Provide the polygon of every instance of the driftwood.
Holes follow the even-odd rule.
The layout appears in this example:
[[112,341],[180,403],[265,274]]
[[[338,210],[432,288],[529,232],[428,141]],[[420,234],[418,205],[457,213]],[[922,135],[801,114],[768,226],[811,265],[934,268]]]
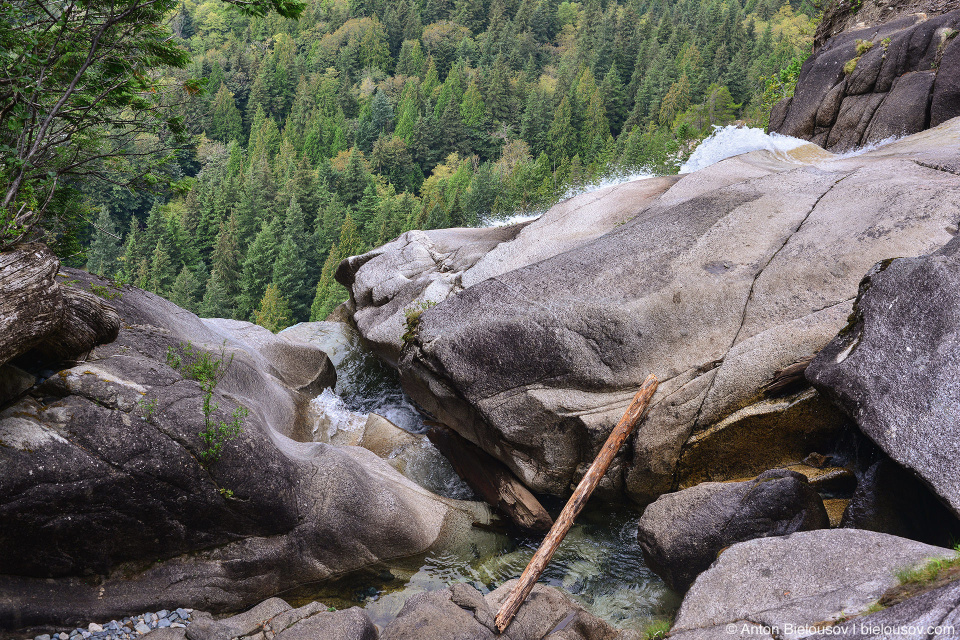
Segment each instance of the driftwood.
[[64,314],[64,304],[61,288],[55,279],[60,266],[59,262],[49,249],[41,244],[27,244],[7,252],[0,253],[0,365],[32,348],[60,327]]
[[450,429],[437,423],[429,423],[428,438],[450,462],[460,477],[489,504],[503,513],[521,528],[534,531],[547,531],[553,523],[549,513],[505,465]]
[[765,396],[770,397],[784,394],[799,390],[800,387],[808,386],[804,375],[806,369],[815,356],[812,355],[775,372],[771,379],[761,385],[761,389]]
[[621,446],[644,414],[658,385],[658,379],[651,374],[646,379],[622,418],[616,425],[596,458],[574,492],[557,520],[496,615],[495,622],[498,632],[503,633],[532,589],[570,528]]

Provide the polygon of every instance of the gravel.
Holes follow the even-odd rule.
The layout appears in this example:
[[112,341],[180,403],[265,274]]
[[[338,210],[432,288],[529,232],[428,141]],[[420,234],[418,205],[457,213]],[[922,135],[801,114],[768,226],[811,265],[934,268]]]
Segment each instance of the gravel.
[[37,635],[33,640],[133,640],[158,628],[181,628],[187,626],[191,620],[194,609],[177,608],[175,611],[163,610],[156,612],[149,612],[139,615],[101,623],[91,622],[85,627],[79,627],[75,629],[52,634]]

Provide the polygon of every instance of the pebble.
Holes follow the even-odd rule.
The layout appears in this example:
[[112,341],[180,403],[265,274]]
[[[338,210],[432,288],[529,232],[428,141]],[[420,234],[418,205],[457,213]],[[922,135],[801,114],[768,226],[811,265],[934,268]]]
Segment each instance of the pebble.
[[166,609],[156,612],[147,612],[140,615],[102,623],[91,622],[85,627],[78,627],[66,632],[38,635],[32,640],[133,640],[158,628],[183,628],[189,624],[193,609],[183,608],[178,608],[172,611]]

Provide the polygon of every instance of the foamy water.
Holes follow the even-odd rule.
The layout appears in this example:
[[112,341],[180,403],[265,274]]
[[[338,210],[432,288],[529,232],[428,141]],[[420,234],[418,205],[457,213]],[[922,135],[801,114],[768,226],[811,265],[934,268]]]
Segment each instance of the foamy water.
[[[602,189],[638,180],[648,179],[656,176],[650,172],[640,171],[614,171],[584,185],[572,186],[556,201],[560,202],[581,195]],[[523,211],[506,217],[486,216],[481,218],[480,227],[496,227],[505,226],[537,220],[549,207],[539,209]]]
[[758,128],[729,125],[724,127],[715,127],[714,132],[697,147],[686,162],[679,168],[679,173],[691,173],[709,166],[727,158],[757,150],[766,150],[781,155],[810,142],[776,133],[769,134]]

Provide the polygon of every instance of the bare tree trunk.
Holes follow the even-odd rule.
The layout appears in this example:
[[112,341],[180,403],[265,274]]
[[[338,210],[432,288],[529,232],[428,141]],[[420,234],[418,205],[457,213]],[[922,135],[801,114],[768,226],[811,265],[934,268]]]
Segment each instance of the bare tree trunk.
[[499,633],[503,633],[545,569],[550,560],[612,461],[624,441],[632,431],[643,415],[658,385],[658,379],[651,374],[646,379],[622,418],[614,428],[598,455],[572,495],[564,509],[496,615],[495,623]]

